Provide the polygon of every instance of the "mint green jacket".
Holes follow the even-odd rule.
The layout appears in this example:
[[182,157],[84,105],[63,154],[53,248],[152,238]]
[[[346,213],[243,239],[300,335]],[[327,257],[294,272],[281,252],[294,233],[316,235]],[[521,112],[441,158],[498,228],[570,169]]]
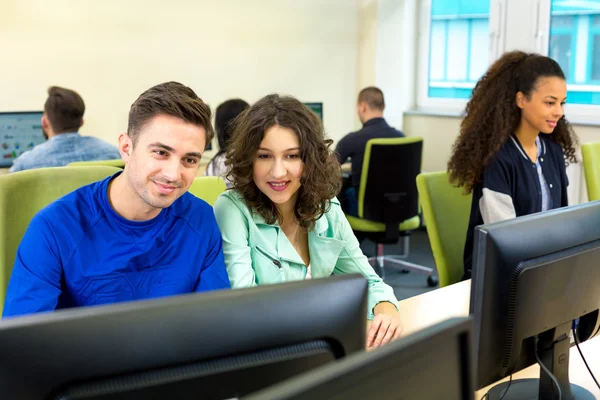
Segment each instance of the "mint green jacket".
[[[268,225],[261,216],[250,211],[240,194],[234,190],[228,190],[219,196],[214,206],[215,214],[222,236],[225,262],[232,288],[242,288],[265,284],[272,284],[305,279],[307,268],[295,249],[277,223]],[[398,302],[391,288],[376,274],[359,247],[359,243],[349,225],[337,199],[333,198],[329,212],[316,221],[315,228],[308,233],[311,273],[312,278],[324,278],[333,274],[360,273],[366,277],[369,283],[368,319],[373,319],[373,309],[379,302],[388,301],[397,307]]]

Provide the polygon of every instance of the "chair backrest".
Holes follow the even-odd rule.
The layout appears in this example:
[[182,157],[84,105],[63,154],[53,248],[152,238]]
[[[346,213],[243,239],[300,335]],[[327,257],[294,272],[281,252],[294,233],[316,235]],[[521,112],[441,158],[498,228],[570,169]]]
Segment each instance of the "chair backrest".
[[406,138],[385,138],[371,139],[366,144],[358,196],[358,216],[367,220],[384,223],[397,233],[399,223],[413,217],[417,216],[419,212],[418,195],[415,180],[421,169],[423,142],[421,137],[410,137]]
[[83,186],[103,179],[119,171],[118,168],[106,166],[88,166],[84,167],[61,167],[27,170],[6,175],[0,177],[0,314],[3,308],[7,288],[14,263],[18,246],[33,216],[44,207],[59,198]]
[[586,143],[581,146],[584,171],[589,201],[600,200],[600,142],[596,142],[592,143]]
[[465,195],[462,188],[455,187],[449,181],[447,172],[432,172],[418,175],[417,180],[418,191],[429,239],[438,273],[440,288],[460,281],[464,271],[463,255],[470,214],[472,194]]
[[72,162],[66,165],[68,166],[110,166],[119,168],[123,169],[126,163],[121,159],[111,159],[109,160],[101,160],[87,161],[83,161]]
[[193,182],[188,191],[195,196],[200,198],[205,201],[212,206],[215,202],[217,198],[220,194],[226,190],[226,185],[223,179],[219,177],[215,176],[204,176],[200,177],[196,177]]

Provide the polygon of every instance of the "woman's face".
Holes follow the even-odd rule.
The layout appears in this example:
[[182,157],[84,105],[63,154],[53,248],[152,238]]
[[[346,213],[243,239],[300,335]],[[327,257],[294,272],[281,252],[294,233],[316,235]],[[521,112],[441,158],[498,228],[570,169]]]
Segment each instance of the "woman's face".
[[566,100],[567,88],[565,80],[558,77],[541,77],[536,83],[529,99],[521,92],[517,93],[517,104],[521,111],[521,127],[527,127],[538,132],[547,134],[551,134],[564,114],[564,104]]
[[301,185],[300,181],[303,171],[303,164],[300,152],[300,142],[297,134],[289,128],[285,128],[278,125],[275,125],[267,129],[257,151],[253,165],[253,180],[257,187],[278,207],[295,204],[297,193]]

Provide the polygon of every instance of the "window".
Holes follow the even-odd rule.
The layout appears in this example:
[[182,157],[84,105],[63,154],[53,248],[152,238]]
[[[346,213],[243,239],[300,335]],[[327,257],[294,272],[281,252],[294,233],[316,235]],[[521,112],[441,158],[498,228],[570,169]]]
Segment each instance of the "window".
[[600,105],[600,2],[594,1],[581,1],[551,0],[550,32],[548,55],[559,63],[567,78],[568,88],[568,102],[572,104]]
[[585,121],[599,121],[600,99],[600,0],[426,0],[421,0],[420,17],[418,78],[417,107],[421,108],[453,112],[462,111],[477,81],[486,71],[490,63],[507,51],[515,49],[545,54],[554,59],[561,65],[567,78],[568,90],[568,114],[572,120]]
[[489,2],[481,0],[431,0],[430,15],[428,71],[427,98],[468,99],[475,84],[488,67],[489,15]]

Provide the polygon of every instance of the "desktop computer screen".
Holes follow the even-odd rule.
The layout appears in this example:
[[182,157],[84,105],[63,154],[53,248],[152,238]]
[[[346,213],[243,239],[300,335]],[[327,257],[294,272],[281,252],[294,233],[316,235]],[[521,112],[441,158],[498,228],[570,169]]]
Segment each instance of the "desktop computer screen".
[[360,353],[318,368],[247,396],[242,400],[311,400],[315,399],[342,400],[358,399],[399,400],[425,399],[430,400],[473,400],[472,324],[470,318],[450,319],[369,352]]
[[597,264],[600,259],[600,201],[596,201],[476,227],[470,309],[475,325],[474,337],[477,360],[476,388],[482,388],[537,362],[543,368],[539,379],[518,380],[496,386],[489,392],[489,399],[498,399],[504,394],[503,400],[526,398],[558,399],[561,392],[565,399],[587,399],[590,392],[569,382],[568,368],[569,364],[570,336],[573,326],[577,325],[575,333],[581,342],[597,334],[600,329],[600,269]]
[[306,105],[309,109],[310,109],[319,117],[322,122],[323,120],[323,103],[321,102],[306,102],[302,104]]
[[5,168],[11,166],[14,159],[24,152],[31,149],[37,145],[44,142],[46,139],[42,130],[41,119],[43,112],[0,112],[0,131],[1,139],[0,143],[1,149],[0,167]]
[[137,398],[148,399],[226,399],[237,398],[313,368],[365,349],[368,281],[361,275],[342,276],[251,288],[184,295],[166,298],[58,311],[2,320],[0,324],[0,391],[2,398],[26,400],[53,399],[73,400],[78,399],[111,400]]

